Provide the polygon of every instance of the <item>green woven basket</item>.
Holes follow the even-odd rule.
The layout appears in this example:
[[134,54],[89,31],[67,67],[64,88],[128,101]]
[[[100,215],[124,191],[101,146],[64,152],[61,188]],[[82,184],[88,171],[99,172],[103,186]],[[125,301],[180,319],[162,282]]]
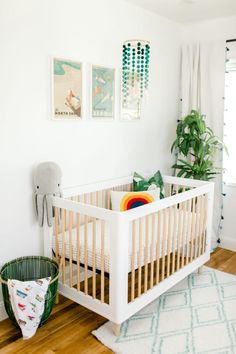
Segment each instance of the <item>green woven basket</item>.
[[5,308],[8,315],[12,322],[17,326],[19,325],[16,320],[14,315],[9,297],[7,282],[8,279],[14,279],[22,281],[30,281],[42,278],[51,277],[51,281],[45,298],[45,305],[43,314],[40,322],[40,326],[44,324],[47,320],[52,310],[56,298],[58,285],[59,267],[57,263],[53,260],[49,258],[40,256],[28,256],[24,257],[18,258],[7,263],[1,268],[0,273],[0,280],[2,283],[2,290]]

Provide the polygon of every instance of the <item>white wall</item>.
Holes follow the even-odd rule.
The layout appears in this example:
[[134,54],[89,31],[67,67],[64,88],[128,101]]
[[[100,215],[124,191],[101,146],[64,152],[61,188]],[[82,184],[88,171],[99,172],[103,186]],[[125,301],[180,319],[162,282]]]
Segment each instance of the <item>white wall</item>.
[[229,17],[207,21],[203,21],[198,23],[186,24],[183,28],[183,36],[185,40],[193,41],[196,40],[225,40],[229,39],[236,38],[236,16]]
[[[236,39],[236,15],[234,17],[203,22],[194,24],[188,25],[183,28],[183,37],[185,41],[212,40],[219,40]],[[223,229],[221,235],[221,246],[232,250],[236,251],[236,209],[235,205],[236,195],[236,190],[235,186],[229,185],[225,188],[226,197],[224,197],[224,218]]]
[[[32,171],[35,164],[47,160],[53,160],[61,166],[64,174],[63,185],[68,186],[130,174],[134,170],[149,170],[158,168],[165,173],[169,173],[172,162],[169,148],[174,138],[178,111],[179,73],[179,52],[181,37],[181,30],[180,26],[144,10],[121,1],[102,0],[98,1],[88,0],[0,0],[0,63],[1,71],[0,98],[0,158],[1,162],[0,185],[1,206],[0,213],[0,266],[8,260],[19,256],[38,254],[42,253],[42,237],[34,216],[32,198]],[[151,41],[151,56],[149,101],[141,121],[137,123],[108,122],[57,122],[50,120],[51,112],[50,93],[50,57],[56,56],[120,68],[123,41],[132,38],[143,38]]]

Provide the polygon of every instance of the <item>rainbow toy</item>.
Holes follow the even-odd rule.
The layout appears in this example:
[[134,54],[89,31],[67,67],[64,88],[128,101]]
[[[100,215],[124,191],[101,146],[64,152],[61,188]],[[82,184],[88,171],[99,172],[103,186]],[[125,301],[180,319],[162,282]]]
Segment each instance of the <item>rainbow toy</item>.
[[120,211],[124,211],[138,207],[150,203],[154,201],[154,199],[150,194],[146,193],[127,193],[122,199],[120,205]]

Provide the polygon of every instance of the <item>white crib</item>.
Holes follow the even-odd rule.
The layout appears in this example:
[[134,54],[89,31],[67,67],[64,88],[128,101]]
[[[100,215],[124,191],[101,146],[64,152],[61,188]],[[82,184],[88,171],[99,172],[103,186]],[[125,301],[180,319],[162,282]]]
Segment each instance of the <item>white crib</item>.
[[110,190],[132,191],[132,175],[125,178],[66,189],[63,192],[64,198],[53,197],[53,205],[55,209],[54,227],[50,228],[44,224],[44,254],[50,257],[54,256],[62,261],[62,272],[59,283],[59,292],[68,298],[103,316],[113,322],[115,334],[119,334],[120,326],[123,322],[206,262],[210,256],[210,250],[212,219],[214,184],[206,182],[167,176],[164,177],[165,191],[166,198],[125,212],[110,211]]

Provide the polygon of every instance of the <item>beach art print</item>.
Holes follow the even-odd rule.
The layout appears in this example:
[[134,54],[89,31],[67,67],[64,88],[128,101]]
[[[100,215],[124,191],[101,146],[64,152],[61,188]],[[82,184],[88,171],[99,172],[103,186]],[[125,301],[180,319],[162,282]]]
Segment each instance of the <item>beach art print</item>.
[[115,69],[99,66],[92,65],[92,74],[91,111],[92,118],[114,118],[114,108],[115,86]]
[[54,58],[53,63],[53,118],[58,119],[64,118],[65,119],[81,119],[82,115],[82,63],[63,59]]

